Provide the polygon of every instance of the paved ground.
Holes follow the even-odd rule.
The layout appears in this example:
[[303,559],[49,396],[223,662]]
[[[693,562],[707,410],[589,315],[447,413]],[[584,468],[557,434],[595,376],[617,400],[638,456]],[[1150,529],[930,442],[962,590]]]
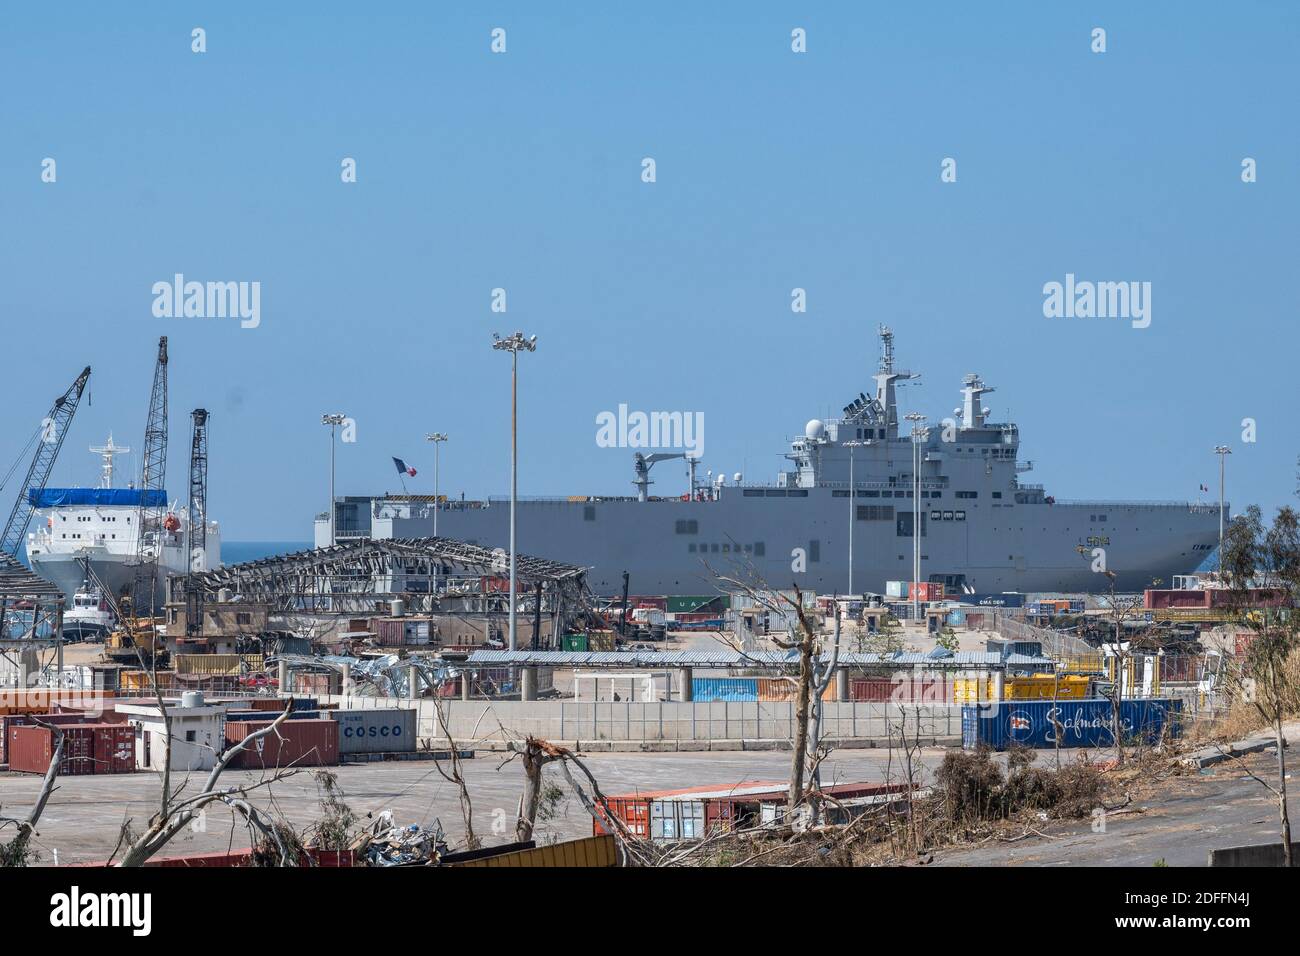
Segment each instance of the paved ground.
[[[934,863],[953,866],[1121,866],[1150,867],[1162,859],[1169,866],[1205,866],[1211,849],[1280,841],[1276,799],[1237,767],[1224,764],[1198,774],[1168,780],[1157,796],[1134,803],[1145,812],[1108,817],[1104,832],[1093,832],[1091,821],[1067,825],[1055,824],[1042,828],[1051,839],[1032,838],[1012,845],[988,845],[977,849],[941,853]],[[1255,773],[1272,782],[1277,772],[1273,754],[1259,754],[1246,759]],[[1300,795],[1295,795],[1293,782],[1289,810],[1294,821],[1300,811]]]
[[[961,866],[1022,865],[1151,866],[1161,858],[1170,866],[1204,866],[1210,849],[1276,840],[1276,805],[1262,787],[1229,764],[1197,774],[1170,779],[1156,796],[1138,802],[1145,812],[1110,817],[1103,832],[1093,832],[1090,823],[1044,825],[1047,837],[938,854],[935,864]],[[139,828],[155,808],[159,782],[150,772],[127,775],[64,777],[41,822],[38,845],[42,863],[88,861],[103,860],[112,852],[122,820],[130,816]],[[608,793],[787,778],[789,753],[776,752],[593,754],[585,759]],[[397,822],[428,825],[439,818],[453,845],[464,835],[456,788],[442,778],[430,761],[350,765],[334,769],[349,803],[361,815],[392,809]],[[485,839],[504,841],[512,823],[523,776],[516,762],[501,767],[501,755],[483,754],[462,764],[474,803],[474,828]],[[303,827],[319,817],[316,777],[306,770],[256,797],[261,806],[273,804],[295,824]],[[839,751],[825,764],[830,778],[838,782],[898,779],[887,750]],[[205,832],[188,832],[173,843],[170,854],[212,852],[248,844],[242,831],[232,831],[229,811],[211,810]],[[33,775],[0,773],[0,815],[24,814],[39,790],[39,779]],[[590,820],[568,791],[554,818],[541,825],[542,835],[573,837],[590,834]],[[1259,774],[1270,774],[1274,762],[1270,753],[1247,758]],[[942,760],[943,749],[930,749],[921,755],[928,774]],[[252,772],[230,772],[223,778],[232,783],[256,781]],[[1300,820],[1300,799],[1292,799],[1292,817]]]
[[[122,819],[132,817],[138,830],[155,810],[160,784],[152,773],[63,777],[40,822],[40,863],[64,863],[103,860],[113,851]],[[594,754],[584,759],[607,793],[765,780],[788,780],[789,753],[777,752]],[[360,814],[393,809],[396,822],[428,825],[439,818],[453,844],[464,835],[456,787],[443,779],[430,761],[412,761],[349,765],[333,769],[351,807]],[[505,836],[494,835],[493,824],[511,830],[523,778],[517,762],[499,769],[502,756],[484,753],[462,764],[473,801],[475,831],[486,839],[504,842]],[[303,827],[319,817],[317,784],[313,775],[306,770],[256,797],[262,807],[272,802],[295,824]],[[887,750],[843,751],[824,763],[824,782],[883,781],[891,775]],[[209,812],[206,832],[188,832],[173,843],[168,855],[220,851],[231,845],[248,846],[242,830],[231,834],[231,813],[223,808]],[[0,773],[0,816],[24,815],[39,791],[40,779],[33,775]],[[592,823],[575,798],[566,795],[555,818],[542,826],[543,834],[571,837],[590,835]],[[256,781],[256,773],[229,771],[222,779],[231,783]],[[932,767],[941,762],[943,750],[935,749],[923,753],[923,762]],[[193,774],[191,788],[201,785],[203,775]]]

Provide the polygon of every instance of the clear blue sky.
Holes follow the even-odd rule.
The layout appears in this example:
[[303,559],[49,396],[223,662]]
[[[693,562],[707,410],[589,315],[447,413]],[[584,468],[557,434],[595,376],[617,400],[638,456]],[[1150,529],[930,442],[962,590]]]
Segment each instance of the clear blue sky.
[[[0,422],[0,461],[7,467],[54,396],[91,363],[93,405],[81,409],[52,479],[58,484],[94,484],[97,462],[84,448],[107,434],[140,445],[156,336],[172,338],[170,490],[183,495],[191,407],[211,409],[211,511],[229,539],[305,539],[327,496],[328,444],[320,413],[339,409],[358,421],[358,443],[338,449],[340,493],[399,491],[390,455],[421,469],[410,490],[433,490],[427,430],[444,430],[443,491],[479,496],[508,491],[509,358],[489,349],[492,330],[537,333],[539,351],[521,358],[521,494],[632,493],[631,451],[595,447],[595,415],[618,407],[704,412],[707,467],[772,481],[788,437],[870,387],[879,321],[895,326],[901,365],[925,372],[904,401],[937,419],[957,405],[960,375],[977,370],[998,388],[987,403],[1020,423],[1030,475],[1059,497],[1186,498],[1218,480],[1213,445],[1232,443],[1229,489],[1234,505],[1292,503],[1300,430],[1296,409],[1299,6],[1277,3],[608,4],[332,3],[140,3],[13,6],[0,23],[0,248],[6,411]],[[1153,324],[1043,318],[1042,285],[1065,277],[1153,282]],[[179,272],[192,279],[261,281],[262,324],[153,317],[151,284]],[[807,288],[808,313],[790,313],[790,289]],[[489,53],[491,28],[507,29],[507,54]],[[359,183],[340,183],[342,157],[357,159]],[[807,29],[809,53],[790,52],[791,28]],[[958,183],[940,183],[940,161],[958,159]],[[685,483],[671,464],[658,474],[666,493]],[[1242,418],[1258,419],[1258,443],[1241,444]],[[508,314],[489,311],[492,288],[507,289]],[[189,51],[194,26],[207,29],[207,54]],[[1256,158],[1259,182],[1241,183],[1240,161]],[[1107,53],[1090,52],[1092,27],[1107,29]],[[39,181],[44,157],[57,159],[57,184]],[[656,158],[658,182],[640,182],[644,156]]]

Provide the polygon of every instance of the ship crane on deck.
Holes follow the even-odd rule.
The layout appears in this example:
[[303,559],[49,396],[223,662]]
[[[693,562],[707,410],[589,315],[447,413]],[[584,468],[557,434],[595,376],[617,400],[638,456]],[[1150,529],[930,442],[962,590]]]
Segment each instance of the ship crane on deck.
[[695,473],[699,458],[686,452],[643,454],[639,452],[634,455],[634,468],[636,476],[633,481],[638,490],[638,501],[645,502],[648,498],[648,486],[653,483],[649,476],[649,471],[654,464],[661,461],[677,459],[686,459],[690,468],[690,498],[694,500],[696,485]]
[[135,616],[152,617],[155,612],[158,566],[164,544],[165,492],[168,416],[168,400],[167,379],[168,359],[167,336],[161,336],[159,341],[142,457],[142,470],[139,484],[140,502],[137,514],[135,572],[131,595],[132,610]]
[[36,500],[45,488],[54,464],[91,373],[91,369],[88,365],[64,394],[57,398],[33,439],[36,449],[15,503],[0,538],[0,551],[16,559],[26,534]]

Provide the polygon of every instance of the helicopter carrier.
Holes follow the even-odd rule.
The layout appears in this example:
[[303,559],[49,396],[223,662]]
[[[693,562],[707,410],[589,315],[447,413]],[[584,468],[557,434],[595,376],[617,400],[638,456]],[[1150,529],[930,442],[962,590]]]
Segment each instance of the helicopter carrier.
[[[688,490],[676,498],[650,495],[652,465],[681,455],[635,455],[634,495],[518,500],[517,549],[592,568],[587,581],[597,594],[617,594],[626,570],[633,593],[677,595],[713,592],[718,574],[751,574],[775,587],[798,586],[821,593],[884,593],[886,582],[913,579],[914,536],[919,529],[921,580],[943,583],[949,593],[1105,591],[1111,583],[1098,574],[1099,553],[1118,590],[1135,591],[1195,570],[1218,544],[1219,506],[1189,501],[1057,500],[1041,486],[1020,480],[1033,463],[1020,460],[1020,431],[1014,423],[992,421],[982,398],[993,390],[976,374],[965,375],[954,415],[927,427],[899,420],[895,388],[915,374],[895,368],[893,332],[881,327],[881,358],[871,395],[860,392],[837,419],[809,421],[784,455],[791,464],[769,484],[696,478],[699,462],[690,461]],[[433,496],[343,496],[334,501],[336,538],[411,538],[434,534]],[[509,547],[509,500],[438,501],[437,534],[490,547]],[[329,544],[330,522],[326,512],[315,521],[316,546]],[[850,586],[850,525],[852,529],[852,582]]]

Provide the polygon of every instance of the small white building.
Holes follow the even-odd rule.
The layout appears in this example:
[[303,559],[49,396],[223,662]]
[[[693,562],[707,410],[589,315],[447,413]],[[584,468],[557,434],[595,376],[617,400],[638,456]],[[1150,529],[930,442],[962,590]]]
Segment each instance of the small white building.
[[[169,703],[167,713],[172,725],[171,770],[208,770],[215,766],[219,753],[224,747],[224,715],[228,705],[205,703],[200,693],[187,693],[180,702]],[[119,703],[114,706],[118,713],[126,715],[136,734],[136,760],[138,769],[161,769],[166,756],[166,728],[161,709],[155,704],[137,704]]]

